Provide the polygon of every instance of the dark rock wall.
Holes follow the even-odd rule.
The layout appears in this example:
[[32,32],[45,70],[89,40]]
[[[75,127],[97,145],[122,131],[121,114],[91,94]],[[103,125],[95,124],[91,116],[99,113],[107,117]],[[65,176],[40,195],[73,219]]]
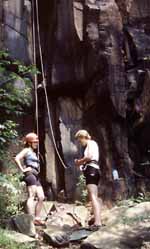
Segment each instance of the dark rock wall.
[[2,34],[1,39],[3,42],[3,47],[9,50],[10,50],[12,57],[13,57],[24,60],[27,64],[31,61],[32,57],[32,39],[31,26],[32,28],[31,21],[31,5],[30,1],[18,0],[7,1],[3,1],[1,0],[1,27],[2,31],[1,36]]
[[[149,2],[133,1],[118,1],[107,0],[103,1],[59,1],[55,8],[57,12],[55,23],[54,36],[53,40],[54,44],[51,75],[51,79],[48,86],[51,92],[57,97],[61,106],[58,117],[60,121],[60,132],[66,134],[61,137],[61,143],[66,161],[70,163],[73,167],[69,171],[73,178],[76,176],[73,165],[74,153],[70,149],[70,156],[65,148],[74,144],[73,133],[80,127],[84,127],[88,129],[99,143],[101,155],[102,181],[104,192],[104,196],[109,199],[113,190],[112,169],[114,166],[118,169],[120,177],[125,178],[125,183],[129,194],[134,191],[134,181],[136,177],[136,172],[141,172],[140,163],[144,159],[143,150],[147,152],[148,149],[149,139],[146,132],[147,140],[144,136],[145,132],[139,125],[146,123],[146,127],[148,127],[148,107],[149,99],[148,95],[149,75],[148,71],[149,37]],[[73,119],[73,114],[76,110],[77,106],[80,106],[81,119],[78,122]],[[71,115],[65,109],[72,110]],[[74,188],[69,183],[70,189]],[[68,141],[64,138],[69,136]],[[72,106],[72,101],[76,104]]]
[[[66,163],[70,168],[65,171],[55,155],[46,114],[44,110],[44,97],[42,89],[38,92],[42,100],[40,104],[40,118],[42,139],[46,144],[41,148],[45,158],[43,169],[42,178],[48,182],[56,192],[65,187],[69,197],[73,196],[77,179],[78,173],[74,165],[74,158],[79,155],[73,134],[80,128],[86,128],[98,142],[100,147],[102,176],[101,187],[101,194],[108,200],[112,198],[113,187],[112,169],[117,167],[120,177],[125,178],[126,193],[130,194],[134,191],[136,172],[149,176],[149,171],[139,164],[149,158],[148,152],[150,139],[149,124],[149,94],[150,88],[149,59],[150,51],[149,47],[150,41],[150,0],[83,0],[60,0],[46,1],[39,0],[39,15],[42,46],[44,61],[44,67],[46,72],[49,101],[52,112],[52,119],[57,145]],[[1,27],[3,35],[0,40],[3,45],[9,49],[14,57],[20,58],[27,62],[32,58],[31,11],[31,5],[30,1],[17,0],[5,1],[0,0],[0,6],[4,5],[0,12],[2,25],[4,21],[6,24]],[[37,50],[37,59],[39,63],[39,54]]]

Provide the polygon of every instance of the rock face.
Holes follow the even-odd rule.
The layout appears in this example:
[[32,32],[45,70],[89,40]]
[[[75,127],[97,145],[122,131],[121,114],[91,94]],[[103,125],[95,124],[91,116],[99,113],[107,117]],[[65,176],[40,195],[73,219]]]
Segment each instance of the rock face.
[[[150,2],[146,0],[88,0],[84,1],[74,0],[45,1],[39,0],[39,15],[42,46],[47,82],[47,86],[54,130],[57,146],[69,169],[64,170],[55,153],[47,119],[43,90],[39,89],[40,103],[40,129],[41,139],[45,145],[41,147],[44,159],[42,174],[43,182],[47,182],[46,186],[47,190],[52,189],[55,196],[59,190],[65,187],[68,197],[73,197],[78,174],[74,164],[74,158],[79,156],[76,144],[74,140],[74,133],[81,127],[89,130],[91,134],[98,142],[100,147],[102,176],[101,185],[101,196],[106,200],[112,199],[114,188],[112,173],[113,168],[117,169],[121,178],[125,179],[126,193],[130,195],[135,191],[136,172],[149,176],[149,171],[139,165],[142,162],[149,159],[149,146],[150,142],[149,129],[149,93],[150,89],[149,62],[150,51],[149,47],[150,37]],[[31,2],[27,0],[0,0],[0,8],[1,35],[0,46],[9,49],[12,56],[23,60],[27,63],[32,61]],[[39,53],[37,49],[37,61],[39,61]],[[137,186],[143,186],[143,181]]]
[[32,60],[32,35],[31,31],[32,27],[31,22],[31,2],[29,1],[19,0],[14,0],[12,1],[1,1],[1,38],[2,48],[4,48],[8,49],[11,53],[12,57],[14,57],[22,60],[28,63]]

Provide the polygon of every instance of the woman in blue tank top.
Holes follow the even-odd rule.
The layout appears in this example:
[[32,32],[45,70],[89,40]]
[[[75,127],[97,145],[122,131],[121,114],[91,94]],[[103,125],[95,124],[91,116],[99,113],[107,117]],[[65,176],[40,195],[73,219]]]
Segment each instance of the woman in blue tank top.
[[[25,138],[25,148],[15,157],[15,161],[19,168],[24,174],[24,181],[26,182],[28,193],[27,205],[27,209],[29,214],[33,215],[34,200],[36,196],[38,199],[38,201],[35,207],[35,211],[34,216],[35,216],[34,223],[36,225],[44,225],[44,222],[40,219],[40,215],[44,199],[44,192],[41,184],[39,178],[40,167],[40,163],[37,155],[36,152],[38,145],[39,139],[38,141],[38,136],[34,133],[29,133]],[[23,163],[25,164],[23,166],[22,162]]]

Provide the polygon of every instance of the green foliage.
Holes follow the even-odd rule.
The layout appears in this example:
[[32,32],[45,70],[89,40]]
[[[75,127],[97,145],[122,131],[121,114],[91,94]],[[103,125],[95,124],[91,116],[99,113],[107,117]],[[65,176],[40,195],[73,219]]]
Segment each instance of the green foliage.
[[0,248],[7,249],[32,249],[37,248],[34,243],[30,244],[29,243],[27,244],[21,244],[14,242],[10,239],[9,238],[7,235],[11,232],[6,230],[0,229]]
[[27,109],[31,104],[32,97],[31,96],[32,85],[31,76],[37,74],[39,72],[34,65],[27,66],[23,64],[17,60],[13,61],[9,58],[9,54],[5,51],[0,51],[0,114],[1,112],[0,119],[0,158],[2,158],[6,151],[8,146],[11,142],[15,142],[18,135],[17,130],[17,125],[16,121],[18,116],[26,113]]
[[16,129],[17,125],[14,121],[10,120],[7,120],[3,122],[4,123],[0,125],[0,147],[1,153],[0,153],[2,157],[2,152],[9,143],[10,142],[13,140],[15,140],[17,137],[17,133]]
[[[9,56],[9,53],[6,51],[1,51],[0,49],[0,72],[4,74],[2,75],[1,76],[2,79],[2,76],[5,76],[4,80],[6,80],[6,75],[9,80],[13,79],[17,79],[20,75],[21,78],[25,78],[25,76],[30,74],[35,75],[33,74],[38,74],[40,73],[37,69],[35,65],[31,65],[27,66],[23,64],[23,63],[18,60],[13,60],[13,62]],[[7,73],[6,71],[7,69]]]
[[21,84],[25,87],[22,89],[18,89],[17,86],[13,85],[10,83],[5,84],[0,90],[0,108],[4,115],[4,117],[12,114],[12,112],[16,115],[21,114],[24,110],[24,108],[23,108],[25,105],[28,106],[31,104],[31,96],[30,91],[31,93],[31,87],[25,85],[23,81],[20,81],[20,85]]
[[5,218],[12,215],[16,214],[21,211],[20,200],[21,199],[22,199],[23,188],[23,184],[20,181],[20,175],[18,174],[14,175],[10,174],[6,175],[4,174],[0,174],[0,216],[1,218]]
[[[18,135],[17,129],[18,125],[16,121],[19,116],[27,113],[29,106],[30,108],[32,97],[31,93],[32,91],[32,76],[39,73],[34,65],[27,66],[17,60],[12,60],[7,52],[8,51],[0,51],[0,115],[0,162],[3,166],[8,165],[13,165],[12,162],[10,164],[10,158],[13,156],[8,151],[8,147],[12,142],[16,144]],[[21,193],[22,186],[19,180],[19,175],[5,175],[0,174],[0,217],[3,218],[16,214],[20,211],[20,199],[22,192]]]
[[77,187],[79,188],[81,195],[81,201],[84,203],[86,203],[87,199],[87,195],[88,195],[86,187],[86,183],[85,178],[83,174],[81,174],[78,179]]

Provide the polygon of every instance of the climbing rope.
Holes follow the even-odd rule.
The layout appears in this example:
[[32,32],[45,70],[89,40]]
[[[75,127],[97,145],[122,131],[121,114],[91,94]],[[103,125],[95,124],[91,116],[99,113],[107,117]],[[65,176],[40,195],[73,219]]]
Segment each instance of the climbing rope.
[[[38,117],[39,119],[38,106],[38,91],[37,93],[38,85],[38,81],[37,74],[34,74],[34,82],[35,98],[35,112],[36,128],[36,132],[39,138],[39,121]],[[33,62],[36,67],[37,67],[36,58],[36,37],[35,20],[35,7],[34,0],[32,0],[32,15],[33,19],[32,22],[32,26],[33,42]],[[38,160],[39,158],[40,153],[39,146],[39,142],[38,144]]]
[[[52,119],[49,104],[48,95],[46,87],[46,79],[45,75],[44,66],[42,50],[41,41],[40,32],[39,15],[39,11],[38,0],[36,0],[35,3],[36,4],[32,6],[36,8],[35,9],[36,13],[34,13],[34,17],[36,16],[37,33],[38,43],[38,47],[40,56],[40,60],[42,76],[42,80],[44,91],[45,96],[46,104],[48,115],[49,126],[50,128],[52,139],[54,147],[54,148],[59,159],[63,167],[66,169],[68,168],[64,162],[64,161],[61,156],[57,147],[52,123]],[[37,83],[37,78],[36,81],[36,88],[35,86],[36,95],[37,97],[37,92],[38,88]],[[34,37],[34,47],[36,43],[35,42],[35,35]],[[36,48],[35,50],[35,60],[36,58]],[[35,21],[34,23],[34,32],[35,30]],[[38,111],[37,111],[36,115],[38,115]],[[38,109],[38,105],[35,106],[37,106],[37,110]],[[33,0],[32,0],[33,2],[35,1]],[[38,99],[35,100],[38,101]],[[33,33],[35,34],[35,32]]]

